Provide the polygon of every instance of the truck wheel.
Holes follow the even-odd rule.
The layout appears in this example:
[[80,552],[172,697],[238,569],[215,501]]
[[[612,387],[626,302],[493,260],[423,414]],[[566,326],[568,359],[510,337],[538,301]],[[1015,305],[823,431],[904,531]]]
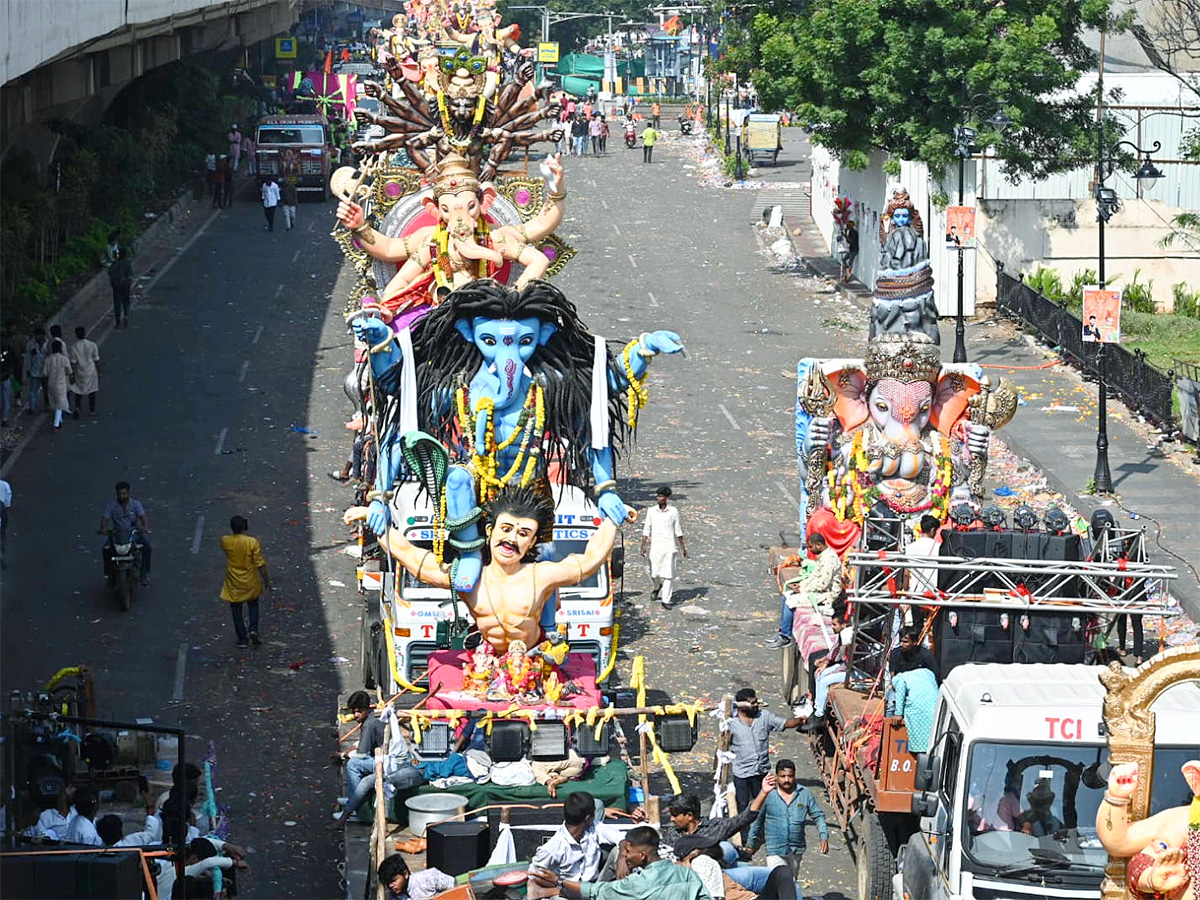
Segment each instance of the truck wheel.
[[380,635],[376,648],[374,671],[377,686],[382,690],[385,696],[390,696],[394,689],[392,684],[387,642],[384,636]]
[[893,900],[892,877],[894,873],[894,863],[885,834],[877,814],[869,810],[864,812],[863,822],[859,829],[859,838],[856,849],[858,900]]
[[782,686],[782,696],[785,704],[792,707],[801,701],[799,671],[800,667],[799,652],[793,640],[786,646],[782,648],[781,666]]
[[374,656],[372,644],[371,628],[368,617],[364,614],[360,631],[360,672],[363,686],[367,689],[373,689],[376,685],[372,660]]

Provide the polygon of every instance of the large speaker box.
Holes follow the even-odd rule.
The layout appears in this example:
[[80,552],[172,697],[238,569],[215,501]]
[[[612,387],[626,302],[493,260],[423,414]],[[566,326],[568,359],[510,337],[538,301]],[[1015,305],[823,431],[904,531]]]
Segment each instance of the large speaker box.
[[1028,630],[1021,624],[1019,615],[1014,616],[1013,639],[1013,663],[1054,663],[1079,664],[1083,662],[1087,648],[1085,633],[1086,617],[1080,613],[1030,612]]
[[137,852],[115,852],[109,853],[67,853],[43,856],[7,856],[0,858],[0,894],[5,897],[70,898],[77,900],[140,900],[143,893],[143,875]]
[[943,678],[955,666],[966,663],[1009,663],[1012,658],[1012,626],[1010,613],[1010,626],[1008,630],[1003,627],[1001,611],[990,609],[958,608],[942,610],[936,620],[935,633],[939,670]]
[[485,866],[490,855],[488,822],[445,822],[432,824],[426,829],[428,867],[435,867],[450,875],[457,875]]

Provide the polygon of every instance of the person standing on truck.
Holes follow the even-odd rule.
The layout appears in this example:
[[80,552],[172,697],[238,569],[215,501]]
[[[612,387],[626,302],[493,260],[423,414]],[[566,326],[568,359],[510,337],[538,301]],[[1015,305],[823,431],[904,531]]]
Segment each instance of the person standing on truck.
[[280,189],[276,183],[273,175],[268,174],[262,186],[261,191],[262,202],[267,223],[265,230],[273,231],[276,208],[280,200]]
[[641,544],[641,555],[645,557],[649,549],[649,562],[652,585],[652,599],[657,597],[664,608],[669,608],[673,589],[673,582],[677,573],[677,550],[686,559],[687,555],[678,509],[668,502],[673,490],[664,484],[656,493],[656,506],[646,511]]
[[767,852],[767,866],[771,868],[787,864],[795,876],[807,847],[805,831],[809,820],[816,824],[819,837],[818,851],[825,856],[829,851],[829,831],[824,814],[812,793],[797,783],[795,764],[791,759],[780,759],[775,766],[775,789],[766,799],[751,829],[747,847],[756,851],[765,844]]
[[[741,688],[735,696],[736,714],[726,720],[730,735],[730,750],[734,755],[732,770],[736,801],[739,810],[747,809],[769,772],[769,737],[771,731],[782,731],[800,725],[804,720],[798,717],[785,719],[769,711],[761,710],[754,688]],[[742,831],[743,843],[749,832],[748,826],[743,826]]]
[[298,193],[294,177],[284,177],[281,189],[281,202],[283,209],[285,230],[293,230],[298,202]]

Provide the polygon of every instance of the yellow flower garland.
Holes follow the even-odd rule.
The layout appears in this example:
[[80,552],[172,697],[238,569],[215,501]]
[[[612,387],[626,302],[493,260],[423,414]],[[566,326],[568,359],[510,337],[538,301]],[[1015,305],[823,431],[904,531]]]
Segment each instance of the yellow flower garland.
[[649,395],[648,389],[645,385],[646,377],[640,379],[634,374],[631,363],[631,354],[638,348],[640,343],[639,338],[629,342],[621,353],[621,360],[629,385],[627,392],[627,412],[630,429],[636,429],[638,414],[648,403]]

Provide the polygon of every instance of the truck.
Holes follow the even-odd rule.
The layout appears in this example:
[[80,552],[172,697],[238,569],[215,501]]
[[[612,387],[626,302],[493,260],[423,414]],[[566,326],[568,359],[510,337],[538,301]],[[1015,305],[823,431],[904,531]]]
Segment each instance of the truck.
[[[1100,771],[1108,757],[1101,714],[1104,692],[1099,677],[1105,623],[1118,615],[1176,615],[1178,611],[1165,588],[1174,570],[1147,561],[1144,531],[1106,528],[1092,549],[1082,548],[1079,537],[1026,529],[946,532],[940,557],[908,556],[902,529],[868,518],[859,549],[847,553],[854,661],[845,678],[830,689],[826,728],[811,735],[810,742],[833,814],[849,840],[856,859],[858,900],[975,900],[1028,897],[1099,898],[1106,857],[1091,826],[1105,783]],[[912,753],[904,717],[887,714],[886,660],[894,643],[899,614],[906,608],[924,616],[942,677],[928,752]],[[837,641],[822,616],[815,610],[797,612],[793,643],[782,649],[784,700],[794,704],[809,690],[814,662]],[[1178,754],[1194,753],[1200,734],[1200,690],[1168,701],[1173,723],[1170,744],[1156,748],[1169,772]],[[1044,800],[1058,826],[1052,834],[1025,835],[1012,826],[1032,796]],[[769,559],[782,591],[798,571],[795,549],[774,548]],[[916,568],[937,585],[937,592],[909,592],[905,575]]]
[[[416,580],[405,570],[390,566],[386,555],[376,554],[376,559],[365,558],[358,571],[358,583],[367,600],[362,622],[360,668],[365,685],[379,687],[387,696],[423,677],[431,652],[450,647],[471,617],[464,602],[447,589],[433,588]],[[619,631],[614,603],[613,566],[611,562],[577,585],[559,590],[557,600],[557,622],[565,624],[572,653],[586,653],[593,660],[599,684],[606,680],[614,665]],[[556,560],[572,553],[580,553],[601,521],[599,511],[580,489],[567,485],[554,485],[555,519],[552,542],[541,548],[539,560]],[[402,523],[406,538],[416,546],[433,549],[433,511],[427,495],[413,482],[401,482],[392,499],[393,522]],[[543,611],[542,624],[549,631],[556,626],[556,603],[553,597]]]
[[272,175],[279,179],[288,179],[294,182],[300,193],[316,193],[322,202],[328,199],[333,160],[330,126],[327,118],[320,115],[297,115],[266,116],[261,120],[256,131],[256,157],[257,171],[260,176]]

